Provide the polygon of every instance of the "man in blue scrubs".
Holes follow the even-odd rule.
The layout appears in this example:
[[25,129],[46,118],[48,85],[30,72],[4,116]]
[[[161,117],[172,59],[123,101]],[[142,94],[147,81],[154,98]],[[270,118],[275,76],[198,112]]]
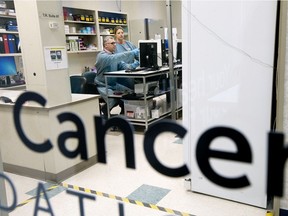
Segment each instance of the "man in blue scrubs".
[[[95,78],[95,82],[98,86],[97,88],[101,96],[105,101],[107,103],[109,103],[109,112],[114,106],[120,105],[121,109],[121,113],[124,113],[123,105],[123,101],[119,99],[112,98],[108,98],[106,94],[106,87],[104,73],[105,72],[117,71],[119,68],[119,64],[127,59],[132,58],[137,58],[139,55],[139,49],[133,49],[133,50],[120,53],[115,53],[116,46],[116,42],[112,36],[106,36],[103,41],[103,51],[97,54],[95,68],[96,66],[97,73]],[[117,83],[117,78],[108,78],[107,83],[108,95],[113,95],[114,91],[121,92],[126,92],[131,93],[133,90],[121,84]],[[106,117],[108,114],[107,110],[107,106],[104,106],[101,110]]]

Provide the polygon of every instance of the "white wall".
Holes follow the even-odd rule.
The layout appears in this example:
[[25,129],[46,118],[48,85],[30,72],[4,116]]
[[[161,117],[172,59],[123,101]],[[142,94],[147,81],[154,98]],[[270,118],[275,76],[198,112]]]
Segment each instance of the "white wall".
[[137,19],[151,18],[156,19],[166,19],[166,12],[165,1],[161,0],[163,1],[123,1],[122,4],[122,11],[128,12],[129,14],[130,20]]
[[[270,129],[271,107],[276,19],[276,1],[200,1],[188,2],[183,9],[183,25],[185,29],[183,33],[183,53],[183,98],[184,110],[183,121],[188,130],[187,138],[184,143],[190,153],[190,161],[192,184],[191,190],[266,208],[267,137],[267,133]],[[249,179],[250,185],[244,188],[231,190],[217,185],[208,180],[199,167],[196,158],[196,145],[201,135],[210,128],[218,126],[227,127],[235,129],[245,136],[250,146],[253,157],[252,163],[240,163],[224,160],[210,159],[211,165],[219,175],[229,178],[234,178],[244,175]],[[222,138],[214,140],[211,149],[222,151],[236,152],[234,143],[229,139]]]
[[[160,34],[164,40],[164,28],[167,27],[167,8],[165,0],[159,1],[153,1],[123,1],[123,10],[128,11],[130,23],[130,39],[134,44],[138,44],[138,40],[142,40],[146,39],[145,34],[144,19],[147,18],[149,19],[149,27],[150,27],[149,31],[150,39],[154,39],[154,34]],[[171,1],[171,6],[172,20],[172,27],[177,29],[178,34],[178,38],[182,38],[181,17],[181,1],[177,0]],[[153,5],[153,7],[150,6]]]
[[[67,56],[65,50],[66,43],[65,40],[63,19],[61,16],[63,10],[62,9],[61,2],[57,1],[31,1],[27,2],[25,1],[15,0],[14,2],[17,13],[17,20],[21,42],[22,54],[26,85],[26,89],[32,91],[39,93],[46,98],[49,105],[54,105],[72,101],[71,97],[69,77],[69,73],[64,60]],[[58,67],[50,67],[45,66],[50,64],[49,59],[44,54],[50,47],[58,47],[63,49],[62,53],[63,65]],[[55,30],[51,30],[48,25],[50,21],[59,23],[59,29]],[[53,14],[55,17],[48,20],[43,14]],[[61,87],[61,95],[57,95],[59,92],[58,87]]]
[[116,3],[119,1],[113,1],[107,0],[109,1],[101,0],[87,0],[89,1],[83,0],[73,0],[69,1],[61,0],[62,1],[62,5],[66,7],[70,7],[86,9],[91,10],[97,10],[116,11],[120,11],[119,4]]

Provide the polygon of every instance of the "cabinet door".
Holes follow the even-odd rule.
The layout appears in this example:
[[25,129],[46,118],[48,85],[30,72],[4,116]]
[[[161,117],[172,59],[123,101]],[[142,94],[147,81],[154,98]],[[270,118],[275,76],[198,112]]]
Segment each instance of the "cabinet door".
[[98,11],[97,14],[97,19],[99,34],[99,39],[101,50],[103,46],[103,39],[104,37],[109,35],[114,36],[114,29],[116,26],[120,26],[124,29],[125,39],[128,40],[129,40],[129,32],[128,21],[128,17],[126,13],[113,12],[105,11]]
[[14,3],[13,1],[6,1],[0,4],[0,86],[5,87],[8,85],[16,83],[24,84],[23,67],[21,53],[20,40],[19,38],[18,27],[15,10]]
[[5,2],[0,5],[0,55],[4,55],[8,54],[9,55],[13,55],[21,52],[19,41],[18,28],[15,10],[14,3],[13,1],[7,1],[9,2]]
[[79,52],[96,52],[98,48],[97,36],[96,32],[95,11],[91,10],[87,10],[74,8],[63,7],[63,13],[65,30],[66,40],[66,44],[68,53]]

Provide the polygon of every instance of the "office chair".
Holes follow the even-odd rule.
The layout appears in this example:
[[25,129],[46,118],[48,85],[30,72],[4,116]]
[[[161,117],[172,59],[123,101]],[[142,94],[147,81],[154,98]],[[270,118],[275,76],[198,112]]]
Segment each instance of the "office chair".
[[[89,72],[84,72],[83,71],[82,76],[86,78],[85,91],[84,89],[85,94],[96,94],[100,95],[100,94],[97,88],[97,84],[94,81],[96,76],[96,72],[87,71]],[[106,104],[105,100],[101,97],[99,99],[99,106],[100,112]]]
[[86,78],[85,93],[88,94],[99,94],[97,87],[97,85],[94,81],[96,76],[96,73],[94,72],[87,71],[89,72],[84,72],[83,71],[82,76]]
[[71,93],[73,93],[84,94],[85,92],[85,88],[86,82],[87,82],[85,77],[80,75],[73,75],[71,76],[70,77]]

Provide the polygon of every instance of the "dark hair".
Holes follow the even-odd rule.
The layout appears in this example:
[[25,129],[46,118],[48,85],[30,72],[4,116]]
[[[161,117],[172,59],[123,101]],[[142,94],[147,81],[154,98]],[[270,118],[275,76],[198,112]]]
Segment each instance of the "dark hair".
[[114,29],[114,33],[116,36],[116,32],[120,29],[123,30],[124,33],[124,29],[120,26],[116,26]]

